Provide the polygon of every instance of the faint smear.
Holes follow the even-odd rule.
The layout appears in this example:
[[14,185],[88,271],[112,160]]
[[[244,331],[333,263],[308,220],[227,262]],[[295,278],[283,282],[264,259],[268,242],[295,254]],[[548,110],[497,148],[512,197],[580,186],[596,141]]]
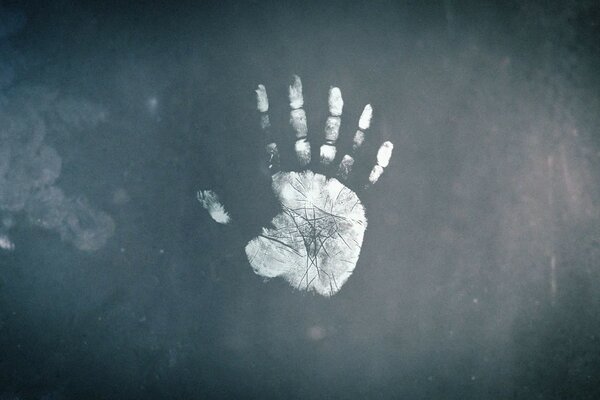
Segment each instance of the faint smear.
[[0,249],[6,250],[11,251],[9,250],[14,250],[15,247],[13,242],[6,235],[0,234]]
[[56,132],[77,132],[94,127],[105,119],[105,112],[98,106],[82,99],[62,96],[56,91],[42,86],[30,86],[22,85],[9,89],[0,100],[0,215],[2,219],[2,232],[0,247],[6,250],[14,249],[15,245],[10,238],[10,230],[14,225],[13,215],[24,212],[29,223],[57,232],[63,240],[72,244],[80,250],[91,251],[101,248],[114,232],[115,224],[111,217],[100,210],[96,210],[84,196],[70,197],[54,184],[61,173],[62,161],[56,150],[45,143],[46,135]]
[[313,325],[315,326],[312,326],[307,330],[307,334],[308,338],[314,341],[319,341],[325,338],[327,335],[325,328],[319,325]]
[[129,203],[131,199],[127,191],[123,188],[119,188],[114,191],[112,197],[112,202],[114,205],[121,206],[126,204]]

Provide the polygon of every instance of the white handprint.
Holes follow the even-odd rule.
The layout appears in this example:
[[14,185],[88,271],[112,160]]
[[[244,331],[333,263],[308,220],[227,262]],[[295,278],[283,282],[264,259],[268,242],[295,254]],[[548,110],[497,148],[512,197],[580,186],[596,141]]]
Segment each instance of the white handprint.
[[[245,250],[248,259],[256,274],[268,278],[281,277],[300,290],[313,290],[326,297],[337,293],[353,272],[358,260],[367,223],[364,208],[357,194],[340,181],[347,181],[354,163],[354,153],[358,151],[370,126],[372,108],[368,104],[363,110],[353,142],[353,154],[344,154],[337,171],[340,180],[307,169],[300,172],[277,172],[272,175],[272,188],[281,205],[282,211],[271,220],[271,227],[263,228],[261,233],[247,244]],[[295,76],[289,91],[290,107],[290,122],[296,134],[295,150],[298,161],[302,167],[309,166],[311,159],[310,144],[307,139],[307,123],[303,104],[302,85],[299,77]],[[335,158],[343,105],[341,93],[337,87],[332,87],[329,92],[329,116],[326,123],[324,144],[320,147],[320,162],[322,167],[328,166]],[[261,115],[261,127],[266,137],[269,169],[274,172],[279,166],[279,153],[277,144],[270,132],[269,107],[266,88],[259,84],[257,91],[257,108]],[[214,220],[220,223],[228,223],[231,219],[213,191],[206,190],[198,192],[198,199]],[[369,176],[369,181],[372,185],[378,180],[391,157],[393,146],[391,142],[384,142],[377,153],[377,162]]]

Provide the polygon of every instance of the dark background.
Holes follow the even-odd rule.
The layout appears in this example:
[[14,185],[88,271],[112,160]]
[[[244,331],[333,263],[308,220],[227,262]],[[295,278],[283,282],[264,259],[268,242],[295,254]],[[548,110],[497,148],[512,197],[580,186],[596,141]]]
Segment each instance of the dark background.
[[[396,398],[419,399],[599,399],[600,393],[600,4],[595,1],[438,1],[288,2],[133,2],[5,1],[0,9],[0,150],[11,177],[0,181],[2,231],[16,244],[13,251],[0,250],[0,399]],[[330,299],[297,291],[278,278],[267,283],[253,273],[242,250],[246,240],[277,212],[263,164],[263,142],[257,127],[253,88],[263,82],[269,91],[273,124],[286,136],[286,89],[292,74],[301,75],[314,149],[326,117],[328,86],[340,86],[345,102],[341,146],[348,145],[363,105],[370,101],[376,112],[356,180],[365,179],[380,142],[394,141],[394,158],[377,185],[361,195],[370,221],[357,269],[339,294]],[[217,191],[238,225],[232,228],[215,224],[194,198],[200,187]],[[61,188],[63,201],[47,195],[49,188]],[[22,207],[8,201],[9,196],[22,198]]]

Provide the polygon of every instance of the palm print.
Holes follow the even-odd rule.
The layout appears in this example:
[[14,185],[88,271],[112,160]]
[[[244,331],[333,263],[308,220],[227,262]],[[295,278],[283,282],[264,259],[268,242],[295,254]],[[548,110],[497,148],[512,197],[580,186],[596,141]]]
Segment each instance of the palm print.
[[[290,112],[290,122],[296,137],[294,148],[297,160],[303,171],[279,171],[280,160],[278,146],[271,133],[267,92],[262,84],[256,90],[260,124],[265,136],[268,167],[272,172],[272,189],[281,206],[281,211],[261,233],[246,245],[245,252],[255,273],[266,278],[282,277],[298,290],[314,291],[324,296],[331,296],[338,292],[354,271],[359,257],[367,222],[363,205],[356,193],[345,185],[353,167],[355,155],[365,140],[365,134],[369,129],[373,110],[369,104],[364,107],[354,136],[351,154],[345,154],[337,167],[336,177],[314,172],[308,168],[311,162],[311,147],[307,137],[308,133],[306,114],[303,108],[302,84],[299,77],[295,76],[289,88]],[[327,170],[336,157],[343,102],[340,89],[333,86],[329,91],[329,114],[325,126],[324,142],[320,148],[320,166],[322,170]],[[216,222],[227,224],[231,219],[215,193],[210,190],[198,191],[198,200]],[[369,176],[369,184],[376,183],[391,158],[393,147],[392,142],[383,142],[377,153],[377,161]]]

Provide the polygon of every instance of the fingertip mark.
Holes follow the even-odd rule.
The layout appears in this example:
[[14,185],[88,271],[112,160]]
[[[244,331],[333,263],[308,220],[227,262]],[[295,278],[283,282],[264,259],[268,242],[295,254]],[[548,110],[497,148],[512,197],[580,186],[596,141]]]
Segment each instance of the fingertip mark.
[[259,84],[256,90],[255,90],[257,98],[257,107],[258,111],[262,113],[267,112],[269,107],[267,94],[265,86],[261,84]]
[[328,98],[329,111],[332,116],[338,116],[338,117],[342,115],[343,105],[343,100],[340,89],[337,87],[331,87],[329,91],[329,100]]
[[378,151],[377,156],[377,164],[385,168],[386,167],[388,166],[391,156],[392,156],[393,146],[392,142],[388,141],[385,141],[381,146]]
[[364,130],[370,129],[370,125],[372,117],[373,110],[370,104],[367,104],[364,108],[359,120],[359,129]]

